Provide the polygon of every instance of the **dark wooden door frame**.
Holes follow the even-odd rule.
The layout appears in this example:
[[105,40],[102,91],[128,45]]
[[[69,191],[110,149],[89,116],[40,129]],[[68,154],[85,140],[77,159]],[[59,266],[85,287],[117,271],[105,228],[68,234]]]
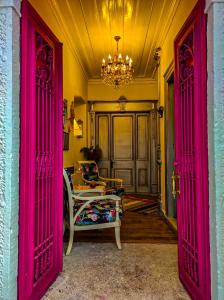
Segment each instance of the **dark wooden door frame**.
[[169,99],[168,100],[169,86],[169,82],[172,76],[174,76],[174,60],[171,61],[173,62],[171,62],[163,76],[164,78],[164,82],[165,100],[165,124],[165,130],[164,134],[165,140],[164,147],[165,145],[165,211],[167,216],[168,214],[168,199],[167,186],[168,182],[167,173],[168,164],[167,149],[168,143],[167,130],[169,119],[168,103]]

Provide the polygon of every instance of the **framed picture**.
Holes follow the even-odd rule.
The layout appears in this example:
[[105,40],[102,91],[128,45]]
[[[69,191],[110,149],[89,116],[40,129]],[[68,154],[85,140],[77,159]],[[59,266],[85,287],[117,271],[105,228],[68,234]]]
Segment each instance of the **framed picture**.
[[65,132],[63,132],[63,150],[65,151],[69,150],[69,133]]
[[63,102],[63,129],[65,129],[66,124],[68,116],[68,100],[64,99]]
[[80,129],[79,135],[76,137],[82,138],[83,136],[83,121],[79,119],[77,122],[78,125]]

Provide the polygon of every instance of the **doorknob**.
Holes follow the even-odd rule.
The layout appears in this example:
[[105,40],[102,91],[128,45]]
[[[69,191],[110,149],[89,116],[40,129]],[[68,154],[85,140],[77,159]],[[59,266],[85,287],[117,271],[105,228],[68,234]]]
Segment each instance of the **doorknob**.
[[176,195],[175,180],[175,175],[173,170],[172,175],[172,194],[174,199],[176,199]]
[[[175,200],[178,197],[176,196],[180,196],[180,175],[175,175],[175,173],[173,169],[172,176],[172,194]],[[177,181],[178,183],[176,186]]]

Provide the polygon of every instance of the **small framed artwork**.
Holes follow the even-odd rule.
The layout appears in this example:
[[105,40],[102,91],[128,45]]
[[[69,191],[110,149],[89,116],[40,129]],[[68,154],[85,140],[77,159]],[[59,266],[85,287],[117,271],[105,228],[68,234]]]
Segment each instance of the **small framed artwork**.
[[63,149],[64,151],[68,151],[69,149],[69,133],[65,132],[63,132]]
[[64,130],[67,122],[68,114],[68,102],[65,98],[63,101],[63,128]]
[[79,119],[77,122],[78,125],[80,130],[79,133],[80,134],[76,137],[82,138],[83,136],[83,121]]

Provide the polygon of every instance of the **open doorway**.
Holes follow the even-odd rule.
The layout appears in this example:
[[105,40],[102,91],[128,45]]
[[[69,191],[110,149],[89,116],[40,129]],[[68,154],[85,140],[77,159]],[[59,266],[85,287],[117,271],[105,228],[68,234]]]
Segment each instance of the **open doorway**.
[[173,63],[167,71],[165,75],[165,90],[166,94],[165,99],[165,105],[166,109],[165,118],[165,142],[166,146],[165,153],[165,180],[166,188],[165,186],[166,192],[166,214],[171,222],[176,229],[176,215],[177,217],[176,210],[176,200],[173,193],[172,189],[173,183],[172,185],[174,165],[175,156],[174,123],[174,80]]
[[[142,222],[143,218],[142,217],[140,222],[138,222],[137,218],[134,217],[134,213],[132,219],[130,218],[129,220],[130,222],[129,224],[127,223],[126,231],[125,229],[124,232],[126,235],[126,237],[128,232],[129,234],[129,243],[130,241],[132,242],[136,241],[136,239],[137,235],[141,233],[141,229],[140,231],[138,226]],[[152,99],[158,99],[158,95],[154,96],[147,88],[149,86],[154,86],[155,88],[156,93],[158,88],[157,86],[157,82],[152,82],[156,80],[146,80],[146,82],[139,84],[133,85],[132,87],[134,91],[138,91],[140,89],[141,93],[140,92],[142,98],[143,91],[147,91],[147,98],[145,99],[149,99],[150,96],[148,95],[152,95]],[[108,94],[112,95],[113,99],[117,99],[117,98],[110,90],[110,94],[106,89],[101,88],[101,83],[97,83],[96,87],[97,86],[95,91],[97,95],[99,95],[98,93],[103,91],[103,95],[106,97]],[[159,218],[156,227],[155,224],[152,220],[151,216],[147,219],[151,221],[145,223],[149,224],[152,224],[152,228],[156,231],[153,232],[154,235],[154,233],[158,234],[158,230],[157,229],[161,230],[161,223]],[[88,241],[93,241],[95,242],[97,238],[95,238],[91,231],[90,234],[87,230],[87,232],[89,235],[85,234],[87,235],[83,238],[83,241],[85,237]],[[173,87],[173,82],[168,80],[168,84],[170,93],[170,97],[172,95]],[[97,232],[98,237],[100,242],[105,241],[104,236],[103,238],[102,232]],[[73,153],[70,150],[71,156],[71,160],[70,160],[73,165],[74,161],[75,160],[77,160],[77,156],[75,159]],[[87,98],[87,94],[89,98],[91,94],[91,90],[89,87],[88,93],[88,95],[86,91],[86,100]],[[146,240],[147,239],[141,237],[138,237],[139,241],[143,241],[144,244]],[[65,55],[65,62],[67,57],[72,61],[73,58],[74,57]],[[175,214],[175,206],[172,207],[173,210],[170,210],[171,214],[173,212],[174,216]],[[84,81],[83,84],[84,87],[87,88],[89,83],[88,83]],[[69,86],[68,91],[73,90],[73,86]],[[72,78],[72,82],[76,81],[73,78],[73,73],[72,71],[72,76],[70,76]],[[92,99],[95,99],[95,94],[94,95],[92,90]],[[190,254],[189,253],[189,258],[187,262],[190,265],[189,261],[191,258]],[[136,92],[137,96],[135,94],[135,98],[140,97],[137,92]],[[69,64],[67,60],[67,67],[68,65],[70,66],[71,64],[69,60]],[[189,220],[187,218],[186,223],[186,227],[187,225]],[[144,231],[148,234],[146,235],[149,236],[149,231]],[[155,156],[153,160],[155,163],[156,159]],[[78,67],[76,65],[75,63],[74,69]],[[170,174],[167,174],[167,178],[169,176],[170,179]],[[68,50],[65,46],[65,50],[66,52],[66,49],[68,53]],[[130,230],[130,224],[133,226]],[[143,87],[141,90],[139,87],[139,85],[140,87],[144,86]],[[77,142],[76,140],[74,144],[77,145]],[[92,10],[90,9],[86,10],[88,11],[88,12]],[[83,120],[87,120],[87,118],[83,118]],[[92,34],[92,36],[97,36],[94,34]],[[74,12],[78,10],[74,9]],[[60,178],[60,174],[57,175],[59,175],[58,178]],[[174,242],[176,242],[175,240],[175,236],[174,238]],[[72,36],[74,35],[72,31]],[[97,44],[96,41],[94,45]],[[58,131],[59,133],[60,129],[60,127]],[[69,72],[65,73],[68,74],[69,74]],[[147,0],[145,3],[147,4]],[[164,19],[166,18],[162,18],[160,19]],[[78,75],[80,78],[79,74],[78,72]],[[69,93],[69,97],[71,97],[70,95]],[[82,138],[84,137],[80,137],[80,139]],[[131,241],[131,237],[133,238]],[[145,29],[145,26],[141,26],[144,27]],[[83,116],[86,117],[86,115]],[[117,117],[120,118],[120,116]],[[146,117],[142,118],[145,119],[145,118]],[[131,120],[129,119],[128,119],[129,121]],[[126,134],[124,133],[123,133],[124,135]],[[48,185],[45,186],[48,187]],[[142,213],[141,217],[143,215]],[[124,227],[123,227],[124,229],[126,228]],[[147,227],[147,228],[148,230],[149,228]],[[134,227],[135,231],[133,229]],[[77,235],[76,235],[77,237],[79,236]],[[149,89],[152,90],[154,89]],[[132,93],[131,91],[130,94]],[[59,123],[58,126],[60,125]],[[172,146],[172,141],[171,144]],[[96,91],[97,89],[97,93]],[[128,231],[129,229],[129,233]]]

